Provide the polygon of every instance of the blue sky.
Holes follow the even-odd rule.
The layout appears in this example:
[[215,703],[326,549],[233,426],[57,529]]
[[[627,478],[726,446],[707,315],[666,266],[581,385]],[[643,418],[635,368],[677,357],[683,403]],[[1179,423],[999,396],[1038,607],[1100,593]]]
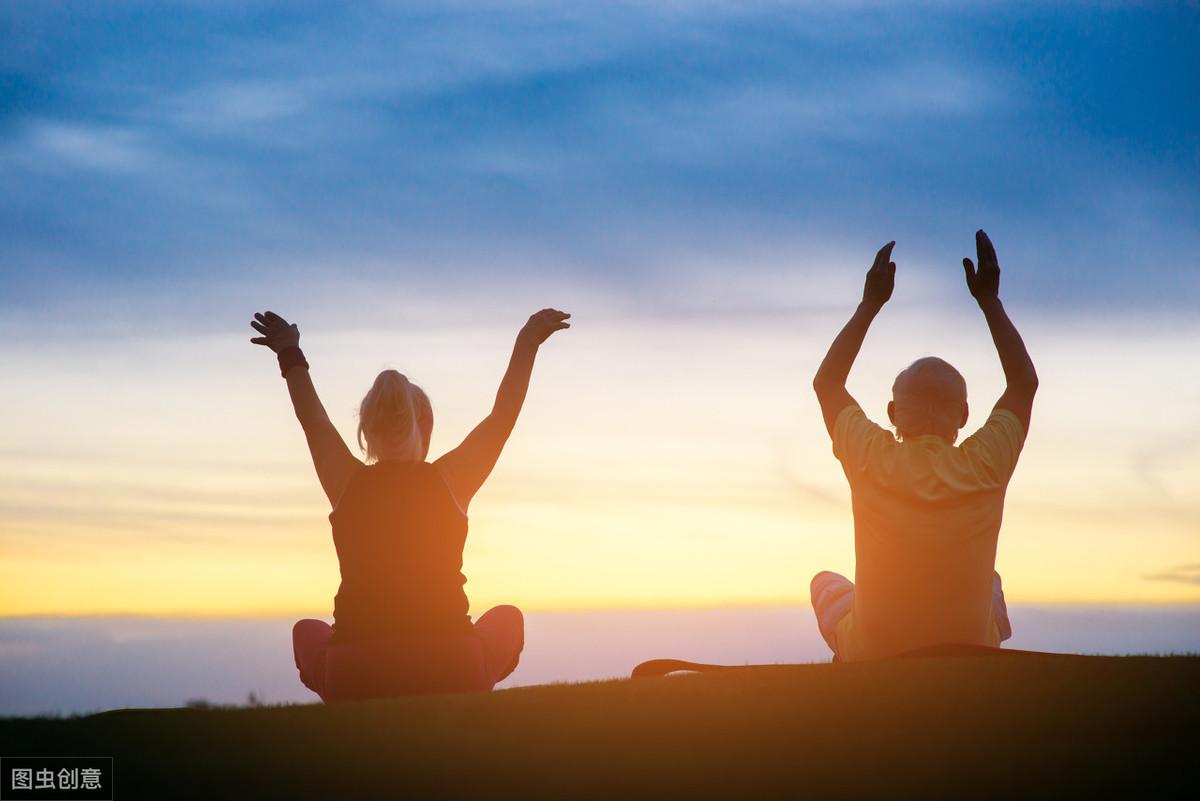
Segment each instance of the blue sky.
[[[73,296],[108,298],[110,317],[144,314],[146,301],[192,304],[189,326],[209,323],[196,297],[289,280],[327,286],[351,280],[479,290],[479,278],[590,286],[672,307],[675,283],[694,257],[732,283],[763,258],[812,270],[828,250],[871,253],[883,240],[898,239],[897,256],[955,272],[977,226],[989,227],[1014,278],[1010,297],[1066,314],[1115,304],[1153,314],[1194,309],[1200,283],[1188,265],[1200,244],[1200,14],[1195,5],[918,4],[534,4],[355,5],[231,3],[5,4],[0,16],[0,275],[6,286],[0,314],[51,312]],[[781,303],[769,286],[742,303],[749,314]]]

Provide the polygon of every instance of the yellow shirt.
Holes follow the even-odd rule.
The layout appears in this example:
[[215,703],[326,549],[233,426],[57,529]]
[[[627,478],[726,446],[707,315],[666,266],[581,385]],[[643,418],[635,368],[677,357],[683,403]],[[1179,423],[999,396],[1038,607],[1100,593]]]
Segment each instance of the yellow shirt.
[[880,658],[931,645],[953,643],[1000,645],[991,607],[992,577],[1006,489],[1026,436],[1014,413],[996,408],[982,428],[955,447],[934,434],[898,442],[892,434],[869,420],[856,403],[840,411],[833,430],[833,449],[850,484],[855,527],[856,585],[852,610],[837,626],[838,655],[844,660]]

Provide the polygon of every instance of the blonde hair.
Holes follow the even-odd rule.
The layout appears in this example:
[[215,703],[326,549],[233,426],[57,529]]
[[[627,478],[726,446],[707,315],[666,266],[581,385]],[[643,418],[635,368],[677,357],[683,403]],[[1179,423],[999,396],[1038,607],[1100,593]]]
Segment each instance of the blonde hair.
[[894,422],[899,438],[930,433],[957,432],[961,426],[963,407],[967,400],[967,389],[965,379],[952,365],[937,357],[925,357],[914,362],[897,376],[893,386]]
[[360,404],[357,440],[369,460],[378,460],[385,452],[388,458],[419,461],[424,459],[427,446],[418,421],[432,414],[430,401],[423,390],[398,371],[389,369],[380,372]]

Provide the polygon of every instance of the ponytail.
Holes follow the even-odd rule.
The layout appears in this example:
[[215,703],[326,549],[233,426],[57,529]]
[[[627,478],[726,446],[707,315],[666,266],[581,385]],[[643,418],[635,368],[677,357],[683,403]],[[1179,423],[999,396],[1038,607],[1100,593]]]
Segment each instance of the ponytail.
[[360,448],[364,450],[369,462],[382,458],[418,461],[423,460],[428,444],[429,427],[432,421],[431,405],[424,391],[396,370],[383,370],[377,377],[360,404],[357,437]]

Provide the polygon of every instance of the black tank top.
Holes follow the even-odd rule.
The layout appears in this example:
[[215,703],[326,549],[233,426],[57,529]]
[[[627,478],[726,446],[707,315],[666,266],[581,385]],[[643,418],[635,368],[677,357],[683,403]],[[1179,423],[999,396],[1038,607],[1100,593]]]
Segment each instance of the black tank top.
[[462,554],[467,532],[467,517],[459,507],[437,469],[430,463],[386,461],[363,467],[352,477],[330,518],[334,543],[339,559],[341,582],[334,604],[334,642],[384,637],[428,637],[472,632],[462,569]]

